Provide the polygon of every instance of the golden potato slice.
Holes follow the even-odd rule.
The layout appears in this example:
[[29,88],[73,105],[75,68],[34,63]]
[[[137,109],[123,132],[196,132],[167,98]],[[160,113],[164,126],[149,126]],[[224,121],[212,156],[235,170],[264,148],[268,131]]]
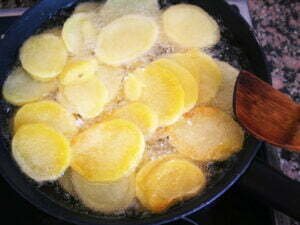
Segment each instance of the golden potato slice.
[[198,104],[206,104],[210,102],[215,96],[217,92],[222,81],[222,77],[221,72],[218,66],[214,60],[208,55],[203,52],[195,49],[182,54],[178,53],[170,56],[170,59],[176,62],[180,65],[187,69],[194,76],[197,81],[199,86],[198,85],[199,91]]
[[239,74],[239,70],[238,70],[227,63],[221,61],[217,61],[217,63],[221,71],[223,77],[223,81],[220,86],[219,90],[217,94],[211,103],[213,106],[217,107],[226,112],[229,114],[233,115],[233,96],[235,84],[237,78]]
[[90,182],[80,175],[75,172],[72,172],[72,182],[74,186],[79,198],[83,203],[85,205],[93,210],[98,211],[105,214],[110,214],[114,213],[123,212],[130,204],[133,200],[135,196],[135,175],[133,174],[128,177],[123,177],[117,181],[111,182],[102,183],[98,182]]
[[19,67],[14,69],[8,77],[4,83],[2,91],[5,100],[14,105],[20,106],[21,105],[39,100],[50,95],[51,93],[55,91],[57,87],[57,81],[44,82],[40,82],[33,79],[26,71]]
[[102,123],[96,124],[84,131],[74,138],[72,143],[73,157],[71,167],[78,173],[91,182],[106,182],[115,181],[131,173],[135,169],[142,158],[145,146],[143,135],[137,126],[128,121],[120,119],[115,119]]
[[206,185],[206,179],[204,174],[201,169],[186,159],[175,156],[165,156],[153,161],[151,161],[144,166],[137,174],[136,185],[137,197],[146,208],[153,212],[158,213],[164,211],[178,202],[196,195]]
[[158,27],[155,21],[151,17],[147,17],[140,15],[128,15],[117,19],[112,22],[103,28],[100,33],[97,40],[96,51],[95,49],[96,55],[100,61],[110,65],[120,65],[134,60],[149,51],[155,43],[158,37]]
[[70,111],[74,113],[78,114],[84,118],[84,119],[88,119],[93,118],[99,115],[102,111],[104,106],[107,101],[107,94],[108,96],[107,90],[100,80],[94,76],[92,78],[84,82],[79,84],[75,84],[71,85],[61,86],[58,93],[57,100]]
[[67,169],[62,177],[61,176],[58,180],[59,185],[63,188],[62,189],[71,195],[75,197],[76,196],[76,192],[75,192],[71,177],[72,170],[71,169]]
[[154,132],[155,130],[158,126],[158,119],[156,114],[146,105],[142,103],[136,102],[135,102],[117,109],[113,112],[107,118],[111,119],[112,118],[118,118],[130,121],[137,125],[140,128],[144,135],[148,135]]
[[220,161],[226,159],[241,149],[243,144],[244,136],[242,128],[227,114],[216,108],[210,107],[198,107],[186,114],[185,114],[183,119],[180,120],[175,124],[169,127],[166,131],[170,138],[170,142],[175,148],[175,150],[182,154],[195,160],[206,162],[209,161]]
[[170,40],[174,42],[183,47],[196,47],[205,48],[210,47],[216,44],[220,39],[220,31],[218,25],[214,19],[206,12],[201,8],[197,6],[193,5],[185,4],[179,4],[170,7],[163,13],[162,18],[163,28],[165,33]]
[[60,132],[67,137],[71,137],[76,133],[78,129],[75,124],[76,122],[74,117],[68,112],[59,104],[54,101],[41,101],[32,103],[25,105],[19,109],[14,118],[14,130],[16,131],[22,126],[27,124],[36,123],[42,123],[47,125],[55,129]]
[[89,2],[85,2],[78,4],[74,10],[73,14],[74,13],[88,13],[94,11],[98,12],[98,11],[100,7],[101,5],[102,7],[102,3],[90,1]]
[[171,75],[176,77],[179,81],[184,91],[184,112],[186,112],[193,108],[197,102],[198,98],[198,85],[196,80],[190,72],[183,67],[176,63],[168,59],[163,58],[153,62],[147,66],[147,72],[152,73],[168,73]]
[[59,75],[66,63],[67,57],[67,52],[64,44],[61,38],[53,34],[49,33],[44,33],[46,34],[41,34],[30,37],[23,45],[20,50],[20,59],[23,67],[34,79],[42,81],[48,81],[54,78]]
[[86,81],[95,75],[97,68],[98,65],[96,59],[92,58],[84,59],[79,59],[73,58],[75,59],[69,59],[61,74],[59,75],[60,83],[64,85],[77,84]]
[[97,28],[93,22],[93,17],[96,16],[92,13],[85,13],[77,13],[68,18],[64,24],[62,32],[62,37],[69,52],[76,55],[81,55],[90,53],[94,49],[98,32]]
[[36,181],[46,181],[55,180],[61,176],[70,164],[70,157],[71,153],[68,140],[61,134],[49,126],[42,124],[28,124],[19,128],[12,140],[12,153],[14,158],[23,172]]

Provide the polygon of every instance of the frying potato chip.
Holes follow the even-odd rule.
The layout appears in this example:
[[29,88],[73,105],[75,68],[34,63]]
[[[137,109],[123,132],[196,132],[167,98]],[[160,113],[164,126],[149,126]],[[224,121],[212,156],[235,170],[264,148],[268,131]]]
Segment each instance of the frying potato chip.
[[67,169],[62,177],[61,176],[58,180],[59,185],[63,188],[64,192],[65,191],[71,195],[75,197],[76,196],[76,192],[75,192],[73,183],[72,182],[71,175],[72,171],[71,169]]
[[96,51],[95,49],[96,55],[100,61],[110,65],[119,65],[130,62],[141,56],[147,52],[152,48],[156,41],[158,37],[158,27],[155,21],[151,17],[147,17],[140,15],[127,15],[122,17],[115,20],[103,28],[100,33],[97,40]]
[[219,90],[216,96],[212,101],[212,105],[221,109],[229,114],[233,115],[233,96],[235,84],[237,78],[239,74],[239,70],[236,69],[227,63],[221,61],[217,61],[217,63],[221,71],[223,77],[223,81],[220,86]]
[[24,105],[23,107],[19,109],[14,118],[14,130],[16,131],[22,126],[26,124],[38,123],[42,123],[51,127],[55,129],[60,132],[67,137],[71,138],[76,133],[78,129],[75,124],[76,122],[74,116],[69,113],[59,104],[54,101],[40,101]]
[[169,155],[171,156],[165,156],[153,161],[148,162],[137,174],[136,185],[137,197],[146,208],[153,212],[158,213],[164,211],[178,202],[196,195],[206,185],[206,179],[202,170],[191,162],[181,157]]
[[175,124],[169,127],[166,132],[169,136],[171,144],[175,147],[175,150],[187,157],[189,157],[195,160],[206,162],[209,161],[220,161],[225,160],[233,154],[239,151],[242,147],[244,136],[242,128],[227,114],[216,108],[210,107],[198,107],[183,116],[184,117]]
[[67,52],[64,44],[61,38],[53,34],[49,33],[44,33],[46,34],[41,34],[30,37],[23,45],[20,50],[20,59],[23,67],[34,79],[42,81],[48,81],[54,78],[59,75],[66,63],[67,57]]
[[133,174],[128,177],[123,177],[117,181],[104,183],[90,182],[80,175],[73,171],[72,174],[72,182],[74,186],[79,198],[85,205],[94,210],[106,214],[116,213],[124,211],[130,204],[133,200],[135,196],[135,175]]
[[107,101],[107,94],[108,96],[107,90],[100,80],[94,76],[92,78],[82,83],[78,84],[71,85],[61,86],[57,97],[58,101],[64,106],[71,112],[76,113],[83,117],[85,119],[90,119],[95,117],[99,115],[102,111],[104,106]]
[[48,181],[55,180],[63,175],[70,163],[71,152],[68,140],[61,134],[49,126],[42,124],[28,124],[19,128],[12,140],[12,153],[14,158],[23,172],[36,181]]
[[199,91],[198,104],[207,104],[215,97],[220,85],[222,81],[222,77],[221,72],[218,66],[214,60],[208,55],[198,50],[194,49],[185,53],[178,53],[170,56],[170,59],[174,61],[180,65],[188,70],[194,77],[197,81],[199,86],[198,85]]
[[145,145],[143,135],[136,125],[128,121],[120,119],[116,119],[108,121],[102,123],[96,124],[84,131],[74,138],[72,143],[73,157],[71,167],[78,173],[86,179],[92,182],[106,182],[115,181],[131,173],[137,166],[143,156]]
[[20,106],[21,105],[39,100],[50,95],[51,93],[55,91],[57,87],[57,81],[44,82],[40,82],[33,79],[26,71],[19,67],[13,70],[4,83],[2,91],[5,100],[14,105]]
[[84,2],[77,5],[74,11],[74,13],[88,13],[94,11],[98,12],[102,6],[102,3],[90,1],[88,2]]
[[178,4],[170,7],[164,12],[162,16],[162,20],[164,31],[168,38],[172,41],[183,47],[196,47],[205,48],[210,47],[216,44],[220,39],[220,31],[217,23],[208,13],[198,6],[186,4]]

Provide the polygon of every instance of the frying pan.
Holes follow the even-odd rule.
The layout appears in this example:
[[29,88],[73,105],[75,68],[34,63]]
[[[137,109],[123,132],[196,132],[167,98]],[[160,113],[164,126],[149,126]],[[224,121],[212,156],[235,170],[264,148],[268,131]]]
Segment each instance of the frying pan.
[[[52,216],[77,224],[102,225],[131,225],[162,224],[178,219],[197,211],[205,208],[219,197],[238,181],[248,168],[252,161],[253,163],[250,169],[243,177],[239,183],[244,189],[256,194],[257,197],[296,218],[300,218],[298,207],[299,202],[299,183],[293,182],[287,178],[280,175],[275,171],[266,166],[262,161],[253,160],[262,143],[248,135],[246,139],[242,151],[227,161],[213,164],[213,170],[218,171],[213,176],[209,185],[202,194],[173,207],[164,213],[142,217],[133,215],[115,217],[103,216],[87,210],[75,200],[65,195],[54,182],[40,186],[25,176],[11,157],[9,126],[10,119],[15,109],[4,101],[2,96],[0,102],[0,173],[11,186],[22,196],[34,205]],[[268,70],[262,53],[248,25],[237,12],[232,11],[229,5],[223,1],[205,0],[184,1],[201,6],[222,25],[222,43],[213,50],[213,54],[220,59],[237,64],[257,75],[265,81],[269,81]],[[60,24],[68,16],[76,4],[81,1],[75,0],[43,0],[25,13],[16,23],[12,25],[0,40],[0,81],[2,85],[17,60],[20,46],[30,36],[49,26]],[[164,7],[168,4],[175,4],[183,1],[162,1],[160,6]]]

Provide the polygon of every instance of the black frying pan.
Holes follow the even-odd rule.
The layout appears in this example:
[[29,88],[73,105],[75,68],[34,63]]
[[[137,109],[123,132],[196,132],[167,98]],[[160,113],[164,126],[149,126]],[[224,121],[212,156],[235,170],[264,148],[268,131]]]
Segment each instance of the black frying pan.
[[[173,207],[163,214],[152,215],[142,218],[138,216],[113,217],[103,216],[87,210],[74,199],[66,198],[55,182],[39,186],[24,175],[12,159],[10,147],[9,120],[15,109],[1,98],[0,113],[0,173],[17,192],[34,205],[47,213],[64,220],[78,224],[126,225],[161,224],[175,220],[206,207],[228,190],[245,172],[254,158],[262,143],[248,135],[245,141],[243,150],[235,156],[225,162],[215,163],[212,167],[216,170],[221,170],[213,176],[208,188],[201,195]],[[257,75],[263,80],[270,81],[263,55],[247,23],[223,1],[205,0],[185,1],[202,7],[214,17],[222,26],[222,43],[214,48],[213,53],[216,57],[248,70]],[[0,40],[0,78],[1,86],[17,60],[19,48],[27,38],[44,28],[62,23],[79,1],[75,0],[43,0],[23,15],[6,33]],[[277,208],[299,219],[300,215],[298,210],[300,185],[280,175],[258,161],[254,161],[252,166],[240,183],[246,189],[258,193],[258,197],[272,204]],[[182,1],[168,1],[168,3],[178,3]],[[164,7],[167,1],[163,1],[162,7]]]

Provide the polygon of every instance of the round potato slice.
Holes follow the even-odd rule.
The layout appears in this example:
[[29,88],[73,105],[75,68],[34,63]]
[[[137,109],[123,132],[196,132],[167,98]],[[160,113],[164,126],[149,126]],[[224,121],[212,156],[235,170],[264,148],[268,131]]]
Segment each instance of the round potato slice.
[[185,114],[183,119],[180,120],[175,124],[166,129],[170,139],[171,144],[175,147],[175,150],[187,157],[200,161],[206,162],[209,161],[218,161],[225,160],[233,154],[237,152],[242,148],[244,137],[242,128],[227,114],[216,108],[210,107],[198,107],[186,114]]
[[197,6],[193,5],[185,4],[178,4],[170,7],[163,13],[162,18],[163,28],[165,33],[170,40],[174,42],[183,47],[196,47],[205,48],[210,47],[216,44],[220,39],[220,31],[218,25],[214,19],[206,12],[201,8]]
[[176,77],[179,81],[184,91],[184,112],[188,111],[196,105],[198,98],[198,85],[196,80],[190,72],[183,67],[176,63],[168,59],[162,58],[164,59],[160,59],[153,62],[147,66],[147,72],[152,73],[168,73],[171,75]]
[[189,71],[194,77],[198,83],[199,95],[198,100],[198,104],[207,104],[215,97],[220,85],[222,81],[222,77],[221,72],[218,66],[212,57],[198,50],[194,49],[185,53],[178,53],[170,56],[170,59],[174,61]]
[[53,34],[49,33],[45,33],[30,37],[22,46],[20,52],[20,59],[23,67],[34,79],[42,81],[48,81],[58,76],[63,69],[66,63],[67,59],[67,52],[64,44],[61,38]]
[[140,15],[127,15],[122,17],[115,20],[103,28],[100,33],[97,40],[96,51],[95,49],[96,55],[100,61],[110,65],[119,65],[124,64],[136,59],[150,50],[155,43],[158,37],[158,27],[155,21],[151,17],[147,17]]
[[73,183],[72,182],[71,175],[72,171],[71,169],[67,169],[62,177],[61,176],[58,180],[59,185],[63,188],[62,189],[71,195],[75,197],[76,196],[76,192],[75,192]]
[[77,5],[74,11],[74,13],[88,13],[93,11],[98,12],[99,9],[100,11],[100,6],[102,6],[102,3],[90,1],[88,2],[84,2]]
[[68,140],[61,134],[49,126],[42,124],[28,124],[19,128],[12,140],[12,153],[14,158],[24,173],[33,179],[38,182],[55,180],[61,176],[70,164],[70,157],[71,153]]
[[221,61],[217,61],[217,63],[221,71],[221,73],[223,77],[223,81],[220,86],[219,90],[217,94],[211,103],[213,106],[217,107],[226,112],[229,114],[233,115],[233,96],[235,84],[237,78],[239,74],[239,70],[238,70],[227,63]]
[[90,182],[75,172],[72,172],[72,182],[75,188],[75,190],[79,198],[83,203],[85,205],[93,210],[106,214],[110,214],[114,213],[123,212],[130,204],[133,200],[135,196],[135,175],[133,174],[128,177],[123,177],[117,181],[105,183],[94,182]]
[[72,143],[73,157],[71,167],[78,173],[86,179],[92,182],[106,182],[115,181],[131,173],[135,169],[142,158],[145,146],[143,135],[136,125],[128,121],[120,119],[116,119],[101,123],[96,124],[84,131],[74,138]]
[[206,179],[204,174],[201,169],[186,159],[174,156],[165,156],[153,161],[148,162],[137,174],[136,185],[137,197],[146,208],[153,212],[158,213],[164,211],[178,202],[196,195],[206,185]]
[[97,63],[96,59],[92,58],[88,59],[71,59],[68,61],[61,74],[59,75],[60,83],[64,85],[77,84],[81,83],[88,80],[89,79],[95,75],[97,68]]
[[20,106],[28,103],[36,101],[48,96],[55,91],[58,85],[56,81],[44,82],[40,82],[33,79],[26,71],[19,67],[14,69],[10,75],[9,75],[4,83],[2,91],[5,100],[14,105]]
[[74,117],[66,110],[59,104],[54,101],[41,101],[32,103],[25,105],[19,109],[14,118],[14,130],[16,131],[22,126],[27,124],[38,123],[42,123],[54,128],[55,129],[60,132],[67,137],[70,138],[76,133],[78,129],[76,126],[76,122]]
[[60,103],[70,111],[77,114],[81,115],[85,119],[90,119],[95,117],[99,115],[102,111],[104,106],[107,101],[107,94],[108,96],[107,90],[100,80],[94,76],[92,78],[86,81],[79,84],[68,85],[60,87],[59,92],[57,98]]

